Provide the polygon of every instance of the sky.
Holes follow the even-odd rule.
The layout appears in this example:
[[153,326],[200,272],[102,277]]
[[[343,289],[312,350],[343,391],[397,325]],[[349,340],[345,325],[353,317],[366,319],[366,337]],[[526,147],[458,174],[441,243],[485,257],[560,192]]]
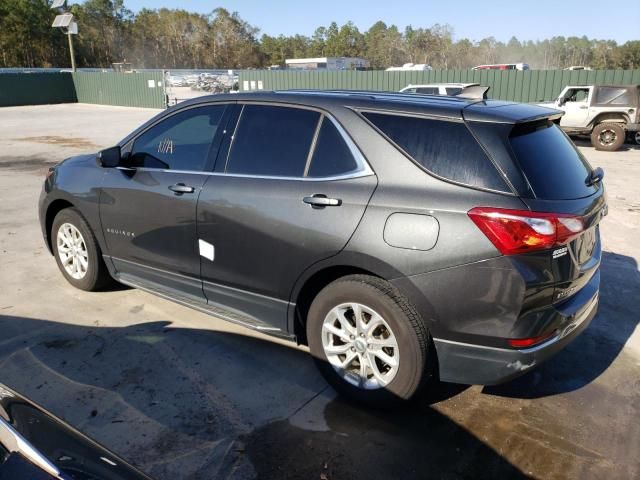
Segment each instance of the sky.
[[402,29],[410,24],[416,27],[427,27],[437,23],[448,23],[453,27],[455,39],[468,38],[475,41],[493,35],[497,40],[508,41],[513,35],[522,40],[538,40],[560,35],[567,37],[585,35],[590,38],[613,39],[620,43],[630,40],[640,40],[640,8],[631,7],[639,0],[628,0],[614,4],[613,9],[602,8],[613,1],[593,0],[410,0],[399,1],[361,0],[180,0],[125,0],[125,5],[135,12],[143,8],[178,8],[207,14],[219,6],[239,13],[243,19],[270,35],[312,34],[316,27],[336,21],[340,25],[350,20],[363,32],[379,19],[390,25],[394,24]]

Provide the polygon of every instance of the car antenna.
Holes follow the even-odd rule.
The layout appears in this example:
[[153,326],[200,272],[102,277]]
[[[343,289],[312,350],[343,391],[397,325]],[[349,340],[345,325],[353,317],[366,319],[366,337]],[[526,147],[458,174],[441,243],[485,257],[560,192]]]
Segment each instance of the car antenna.
[[487,93],[491,87],[485,86],[481,86],[477,85],[475,86],[469,86],[464,88],[461,92],[456,95],[457,97],[475,100],[483,100],[487,99]]

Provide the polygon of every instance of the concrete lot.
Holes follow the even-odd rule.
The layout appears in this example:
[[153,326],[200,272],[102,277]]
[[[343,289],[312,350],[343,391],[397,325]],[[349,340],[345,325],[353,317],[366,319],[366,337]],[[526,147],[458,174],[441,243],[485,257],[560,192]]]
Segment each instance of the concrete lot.
[[633,146],[616,153],[595,152],[587,143],[579,147],[593,164],[605,168],[611,214],[602,223],[603,253],[601,310],[588,330],[558,356],[532,373],[500,387],[441,385],[410,410],[393,413],[371,412],[342,403],[321,378],[304,350],[218,320],[139,291],[127,289],[100,293],[85,293],[67,285],[44,246],[37,221],[37,201],[46,166],[73,154],[109,146],[157,111],[82,105],[0,108],[0,381],[23,393],[158,479],[343,479],[480,478],[640,478],[640,315],[636,304],[640,298],[640,148]]

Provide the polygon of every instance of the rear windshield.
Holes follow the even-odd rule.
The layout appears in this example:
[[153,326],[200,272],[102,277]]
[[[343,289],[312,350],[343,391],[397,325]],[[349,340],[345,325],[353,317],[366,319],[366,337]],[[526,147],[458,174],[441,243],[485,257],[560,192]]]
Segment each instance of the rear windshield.
[[599,186],[587,186],[587,180],[591,173],[592,169],[586,160],[570,140],[557,125],[549,121],[544,121],[519,125],[514,128],[510,136],[510,143],[518,162],[529,182],[536,197],[541,199],[556,200],[574,199],[589,196],[596,192]]

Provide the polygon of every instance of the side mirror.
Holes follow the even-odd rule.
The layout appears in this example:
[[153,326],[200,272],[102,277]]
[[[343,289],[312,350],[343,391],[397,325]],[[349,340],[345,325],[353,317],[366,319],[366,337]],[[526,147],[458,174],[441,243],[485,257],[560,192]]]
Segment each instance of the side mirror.
[[120,165],[122,159],[121,154],[121,150],[119,146],[115,146],[101,151],[98,154],[98,162],[102,167],[107,168],[114,168]]

